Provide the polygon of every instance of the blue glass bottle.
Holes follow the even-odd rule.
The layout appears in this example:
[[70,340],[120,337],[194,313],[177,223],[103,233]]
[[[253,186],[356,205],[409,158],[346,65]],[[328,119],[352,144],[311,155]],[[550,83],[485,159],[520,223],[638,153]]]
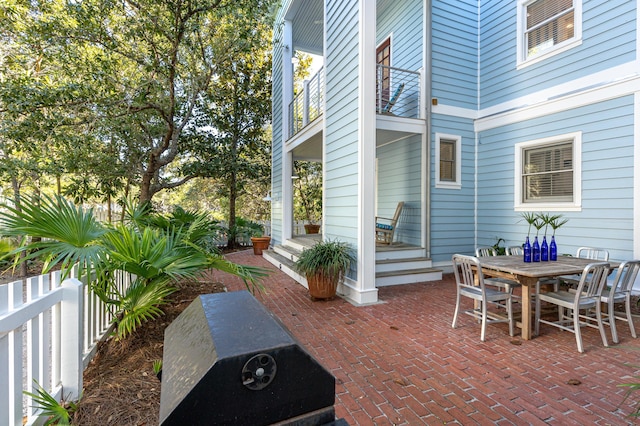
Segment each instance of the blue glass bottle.
[[542,243],[540,247],[541,261],[548,261],[549,259],[549,249],[548,244],[546,238],[546,236],[543,236],[543,238]]
[[537,236],[534,238],[534,242],[532,246],[532,258],[533,262],[540,262],[540,246],[538,241],[538,237]]
[[549,248],[549,255],[550,261],[557,261],[557,247],[554,236],[552,236]]
[[524,262],[530,263],[532,260],[531,247],[528,235],[523,246],[523,252]]

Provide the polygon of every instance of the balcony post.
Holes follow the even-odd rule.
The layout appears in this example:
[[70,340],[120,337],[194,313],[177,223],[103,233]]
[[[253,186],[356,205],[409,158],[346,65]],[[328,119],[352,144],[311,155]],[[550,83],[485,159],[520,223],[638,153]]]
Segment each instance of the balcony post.
[[303,83],[303,120],[302,127],[306,126],[309,122],[310,99],[309,86],[309,80],[304,80]]

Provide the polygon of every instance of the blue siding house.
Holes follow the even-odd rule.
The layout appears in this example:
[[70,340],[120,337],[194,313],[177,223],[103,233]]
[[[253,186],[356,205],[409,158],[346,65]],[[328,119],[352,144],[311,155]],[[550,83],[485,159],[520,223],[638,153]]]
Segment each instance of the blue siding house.
[[[273,58],[272,250],[264,256],[306,286],[304,278],[291,271],[291,261],[308,239],[293,232],[293,165],[296,159],[323,163],[323,206],[321,238],[343,240],[352,245],[356,261],[338,292],[355,304],[377,303],[380,286],[435,280],[451,269],[450,260],[453,253],[473,254],[476,246],[494,245],[501,238],[504,246],[521,245],[529,229],[521,217],[523,211],[561,214],[570,221],[556,232],[560,254],[573,254],[579,246],[605,247],[614,261],[640,258],[640,17],[637,1],[553,0],[497,0],[486,2],[466,0],[283,0],[276,18]],[[323,67],[305,83],[294,81],[294,58],[297,51],[320,56]],[[400,201],[405,202],[390,245],[376,244],[376,217],[391,217]],[[304,88],[294,96],[294,85]]]

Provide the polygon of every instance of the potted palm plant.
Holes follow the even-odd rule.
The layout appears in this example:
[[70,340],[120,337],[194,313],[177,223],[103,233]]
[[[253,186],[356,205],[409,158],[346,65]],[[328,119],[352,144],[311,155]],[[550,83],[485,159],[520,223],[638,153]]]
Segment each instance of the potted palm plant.
[[295,264],[295,269],[300,273],[306,275],[310,296],[315,299],[330,299],[335,297],[338,284],[342,281],[351,264],[352,258],[350,246],[344,242],[327,240],[316,243],[314,246],[304,250]]

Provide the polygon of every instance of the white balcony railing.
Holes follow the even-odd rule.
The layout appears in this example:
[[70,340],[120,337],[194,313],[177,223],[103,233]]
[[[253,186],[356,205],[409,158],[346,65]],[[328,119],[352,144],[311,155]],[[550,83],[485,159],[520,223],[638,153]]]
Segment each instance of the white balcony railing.
[[[377,65],[376,72],[376,110],[378,114],[383,114],[409,118],[420,118],[421,98],[421,77],[420,72],[385,66]],[[305,80],[302,91],[297,94],[289,106],[289,137],[292,137],[299,132],[307,125],[323,114],[324,102],[323,98],[325,81],[323,68],[309,80]]]
[[309,80],[305,80],[303,84],[303,90],[297,94],[289,106],[289,124],[290,122],[289,137],[296,134],[308,124],[312,122],[323,113],[324,73],[324,69],[322,68]]

